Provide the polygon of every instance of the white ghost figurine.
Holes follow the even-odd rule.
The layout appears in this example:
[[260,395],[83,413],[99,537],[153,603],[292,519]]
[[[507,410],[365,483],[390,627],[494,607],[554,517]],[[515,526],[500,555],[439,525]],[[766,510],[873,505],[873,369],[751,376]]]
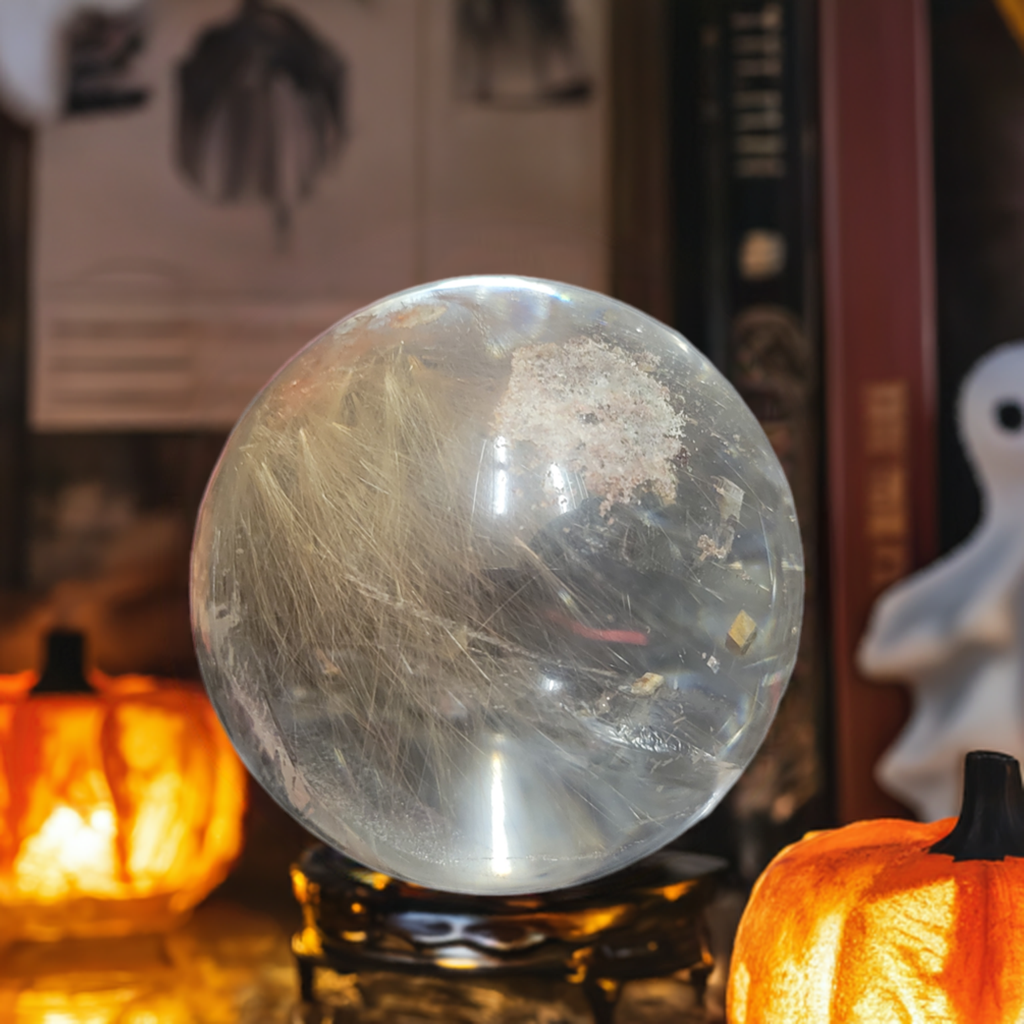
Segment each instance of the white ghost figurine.
[[28,122],[42,122],[55,118],[60,112],[65,82],[65,68],[63,62],[63,42],[66,29],[80,12],[121,13],[139,5],[145,0],[0,0],[0,101],[13,116]]
[[960,807],[962,765],[967,752],[978,749],[999,750],[1024,761],[1024,341],[1002,346],[976,363],[961,388],[957,410],[960,437],[982,491],[982,520],[973,533],[957,548],[922,571],[894,584],[877,602],[858,652],[858,665],[866,676],[910,682],[914,690],[911,720],[875,769],[880,784],[927,821],[955,815]]

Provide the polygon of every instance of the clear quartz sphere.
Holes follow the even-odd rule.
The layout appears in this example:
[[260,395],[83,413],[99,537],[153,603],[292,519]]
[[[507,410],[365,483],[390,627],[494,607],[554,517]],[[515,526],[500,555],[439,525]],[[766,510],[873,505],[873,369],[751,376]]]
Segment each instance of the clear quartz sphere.
[[802,552],[792,496],[778,460],[750,410],[720,373],[680,335],[629,305],[577,286],[497,275],[446,280],[390,296],[340,321],[294,357],[256,398],[229,438],[199,513],[192,567],[193,624],[203,677],[229,734],[256,779],[311,832],[371,868],[436,889],[477,894],[516,894],[570,886],[622,868],[675,838],[714,807],[749,763],[768,729],[795,661],[803,599]]

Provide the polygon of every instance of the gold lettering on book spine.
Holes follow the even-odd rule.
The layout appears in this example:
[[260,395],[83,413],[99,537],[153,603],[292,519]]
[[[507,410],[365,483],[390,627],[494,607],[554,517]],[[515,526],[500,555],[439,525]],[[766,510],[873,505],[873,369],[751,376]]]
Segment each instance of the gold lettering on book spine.
[[864,529],[871,587],[881,589],[905,575],[910,566],[909,442],[909,389],[905,380],[867,382],[863,390],[862,421],[866,475],[863,501]]

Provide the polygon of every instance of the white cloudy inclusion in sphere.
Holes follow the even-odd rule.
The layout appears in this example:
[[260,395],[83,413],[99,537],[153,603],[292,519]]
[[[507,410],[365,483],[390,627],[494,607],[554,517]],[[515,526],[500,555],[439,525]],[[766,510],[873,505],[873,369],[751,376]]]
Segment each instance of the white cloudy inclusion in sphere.
[[662,846],[712,810],[754,755],[774,715],[796,656],[803,590],[802,554],[792,498],[778,460],[752,414],[725,379],[683,337],[629,306],[578,287],[515,277],[472,277],[431,284],[389,297],[343,320],[301,351],[259,395],[232,433],[210,484],[199,518],[193,558],[193,619],[201,667],[210,695],[243,759],[263,786],[312,832],[369,867],[433,888],[481,894],[510,894],[564,887],[619,869]]

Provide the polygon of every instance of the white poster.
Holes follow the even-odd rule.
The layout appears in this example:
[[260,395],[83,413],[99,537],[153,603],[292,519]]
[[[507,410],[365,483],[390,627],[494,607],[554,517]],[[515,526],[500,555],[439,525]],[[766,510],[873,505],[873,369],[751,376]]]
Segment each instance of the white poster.
[[420,282],[463,273],[512,272],[561,279],[602,290],[607,282],[605,5],[588,0],[264,0],[154,0],[133,14],[81,19],[70,34],[66,114],[38,132],[35,202],[31,419],[37,431],[228,428],[277,367],[333,321],[371,300]]

